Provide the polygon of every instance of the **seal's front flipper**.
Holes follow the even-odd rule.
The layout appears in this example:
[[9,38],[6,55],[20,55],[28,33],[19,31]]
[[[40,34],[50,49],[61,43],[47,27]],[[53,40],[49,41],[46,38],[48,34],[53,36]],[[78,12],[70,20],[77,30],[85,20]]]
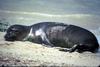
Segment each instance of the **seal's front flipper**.
[[43,44],[44,44],[48,47],[49,46],[50,47],[54,47],[54,45],[50,42],[46,36],[42,36],[42,40]]
[[41,38],[42,42],[43,45],[44,43],[44,45],[53,47],[54,46],[49,40],[46,35],[44,31],[40,29],[40,31],[39,29],[36,33],[36,36],[39,36]]

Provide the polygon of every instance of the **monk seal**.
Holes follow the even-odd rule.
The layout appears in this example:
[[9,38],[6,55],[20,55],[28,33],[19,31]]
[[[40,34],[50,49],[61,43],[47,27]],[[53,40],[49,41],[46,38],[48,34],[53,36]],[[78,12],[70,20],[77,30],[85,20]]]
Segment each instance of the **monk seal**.
[[65,51],[72,52],[76,51],[80,53],[85,51],[89,51],[94,53],[97,52],[97,51],[99,47],[99,45],[97,39],[93,33],[88,30],[78,26],[65,24],[66,23],[50,22],[39,22],[41,23],[37,23],[30,26],[18,25],[13,25],[9,27],[5,36],[4,37],[6,41],[21,41],[28,40],[35,43],[44,44],[48,46],[55,47],[59,47],[68,48],[66,49],[60,49],[60,51]]

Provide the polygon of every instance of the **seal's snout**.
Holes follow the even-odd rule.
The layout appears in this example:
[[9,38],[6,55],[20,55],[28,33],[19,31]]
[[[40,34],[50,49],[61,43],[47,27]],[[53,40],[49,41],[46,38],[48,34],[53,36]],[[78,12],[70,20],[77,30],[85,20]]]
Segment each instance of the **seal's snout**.
[[6,40],[10,37],[6,34],[5,36],[4,36],[5,41]]
[[7,33],[4,37],[5,40],[8,41],[14,41],[15,37],[11,36],[10,37]]

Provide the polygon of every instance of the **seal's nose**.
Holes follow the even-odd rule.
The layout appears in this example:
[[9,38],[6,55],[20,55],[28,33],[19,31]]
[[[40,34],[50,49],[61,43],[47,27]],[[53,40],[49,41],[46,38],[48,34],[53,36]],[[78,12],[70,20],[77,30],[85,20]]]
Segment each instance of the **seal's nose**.
[[9,41],[9,36],[6,34],[4,37],[5,40],[8,41]]
[[5,40],[8,38],[9,38],[7,34],[4,36]]

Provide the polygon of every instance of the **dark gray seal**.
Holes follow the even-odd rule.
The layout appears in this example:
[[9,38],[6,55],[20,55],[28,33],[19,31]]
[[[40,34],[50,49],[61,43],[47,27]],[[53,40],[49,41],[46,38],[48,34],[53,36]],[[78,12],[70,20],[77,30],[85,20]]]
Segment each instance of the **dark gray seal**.
[[94,53],[95,51],[96,53],[99,47],[98,41],[97,40],[94,34],[91,32],[85,29],[78,26],[72,25],[68,25],[63,23],[49,22],[40,22],[42,23],[38,23],[30,26],[18,25],[13,25],[8,28],[7,33],[5,36],[5,40],[8,41],[21,41],[28,40],[35,43],[44,44],[48,46],[55,47],[60,47],[69,48],[67,49],[59,49],[62,51],[67,51],[72,52],[76,51],[82,53],[80,52],[89,51]]

